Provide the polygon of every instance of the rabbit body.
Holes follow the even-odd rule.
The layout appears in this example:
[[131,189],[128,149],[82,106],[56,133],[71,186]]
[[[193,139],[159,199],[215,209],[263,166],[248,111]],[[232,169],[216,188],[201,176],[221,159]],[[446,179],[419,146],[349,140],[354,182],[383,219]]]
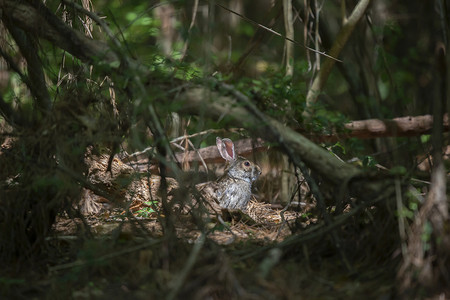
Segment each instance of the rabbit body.
[[246,209],[248,203],[251,197],[251,191],[252,183],[258,178],[261,173],[260,167],[243,157],[236,156],[234,149],[234,145],[231,140],[216,138],[217,146],[222,157],[229,162],[229,166],[223,175],[215,182],[208,187],[208,190],[213,193],[213,197],[217,200],[220,206],[227,209]]

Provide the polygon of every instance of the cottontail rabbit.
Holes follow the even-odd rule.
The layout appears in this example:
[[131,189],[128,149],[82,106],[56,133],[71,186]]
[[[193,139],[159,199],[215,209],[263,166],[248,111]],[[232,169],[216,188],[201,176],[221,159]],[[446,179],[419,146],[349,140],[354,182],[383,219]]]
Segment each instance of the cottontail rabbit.
[[225,171],[225,172],[216,182],[210,183],[207,188],[208,192],[213,194],[212,196],[217,200],[222,208],[233,209],[245,209],[250,199],[252,182],[256,180],[261,173],[260,167],[243,157],[237,156],[236,155],[233,142],[227,138],[222,139],[218,137],[216,139],[216,144],[220,154],[227,162],[228,166]]

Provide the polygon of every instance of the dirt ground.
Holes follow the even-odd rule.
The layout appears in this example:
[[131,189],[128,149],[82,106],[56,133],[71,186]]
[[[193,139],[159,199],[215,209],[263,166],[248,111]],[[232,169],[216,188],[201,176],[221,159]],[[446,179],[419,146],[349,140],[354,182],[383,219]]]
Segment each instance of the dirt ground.
[[[216,215],[185,213],[170,213],[161,208],[160,200],[153,206],[160,182],[153,177],[138,177],[128,180],[134,173],[115,159],[110,173],[106,172],[107,156],[92,163],[88,177],[92,190],[83,190],[83,200],[79,206],[58,215],[51,232],[45,240],[46,253],[36,255],[32,263],[15,268],[4,269],[0,278],[1,299],[361,299],[396,299],[396,269],[401,256],[392,234],[392,226],[376,208],[366,210],[334,230],[327,230],[325,221],[319,221],[313,205],[296,210],[273,209],[271,205],[252,200],[244,214],[230,211],[226,214]],[[120,201],[114,204],[107,200],[106,196]]]
[[[347,269],[343,260],[329,238],[325,236],[311,243],[298,244],[293,247],[277,247],[292,238],[292,231],[300,232],[315,224],[313,220],[303,218],[302,224],[297,221],[301,217],[299,213],[287,212],[284,222],[280,217],[280,211],[270,209],[269,205],[252,202],[251,205],[264,212],[253,222],[231,219],[222,224],[217,220],[207,223],[208,233],[204,235],[189,218],[179,219],[173,224],[175,237],[167,238],[168,233],[164,226],[164,219],[155,215],[140,217],[135,214],[126,216],[123,209],[81,219],[71,219],[66,216],[59,217],[54,229],[53,246],[60,251],[58,260],[49,269],[49,273],[45,281],[50,282],[51,294],[56,293],[75,299],[257,299],[359,299],[363,297],[370,299],[395,299],[395,266],[398,259],[381,257],[377,261],[373,254],[350,257],[352,270]],[[82,235],[91,237],[83,240]],[[64,256],[67,262],[60,261]]]

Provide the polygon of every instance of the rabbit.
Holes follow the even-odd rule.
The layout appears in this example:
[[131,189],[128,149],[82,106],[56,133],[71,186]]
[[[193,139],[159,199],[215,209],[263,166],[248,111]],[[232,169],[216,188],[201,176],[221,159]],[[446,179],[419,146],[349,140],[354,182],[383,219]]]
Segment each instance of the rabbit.
[[215,182],[210,183],[207,188],[208,193],[212,193],[212,195],[221,207],[225,209],[236,209],[245,210],[251,197],[251,191],[252,183],[257,180],[261,173],[261,170],[259,166],[240,156],[236,156],[234,144],[230,139],[226,138],[222,139],[218,137],[216,139],[216,144],[220,154],[227,162],[227,167],[224,174]]

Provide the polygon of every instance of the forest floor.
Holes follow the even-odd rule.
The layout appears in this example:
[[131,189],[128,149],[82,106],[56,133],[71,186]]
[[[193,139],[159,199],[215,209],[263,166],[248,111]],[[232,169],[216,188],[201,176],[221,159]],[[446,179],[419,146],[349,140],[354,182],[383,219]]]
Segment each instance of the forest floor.
[[[15,262],[0,271],[0,299],[6,299],[362,299],[395,299],[397,269],[401,256],[395,243],[397,236],[383,211],[377,213],[378,208],[369,208],[334,231],[339,233],[337,239],[331,234],[312,230],[324,224],[323,219],[318,220],[313,204],[298,211],[289,210],[281,214],[281,210],[272,209],[270,205],[251,201],[247,211],[248,218],[241,215],[232,215],[221,221],[217,217],[198,221],[190,215],[169,216],[146,207],[133,207],[132,212],[119,207],[94,214],[69,216],[69,212],[60,214],[45,242],[47,253],[29,255],[26,265]],[[117,195],[123,195],[124,191],[112,184],[111,177],[91,177],[91,182],[102,183]],[[108,159],[106,155],[89,174],[105,174]],[[117,161],[113,161],[113,178],[119,178],[125,167]],[[151,178],[142,178],[142,191],[150,189],[145,183],[156,189]],[[296,239],[308,232],[314,232],[308,238]]]
[[[173,222],[175,238],[164,238],[162,220],[155,215],[125,217],[123,211],[117,211],[82,219],[63,216],[58,218],[52,239],[55,261],[48,264],[48,273],[34,283],[34,287],[27,284],[22,296],[28,296],[33,291],[52,299],[229,299],[395,299],[395,279],[397,259],[388,260],[363,253],[358,257],[351,257],[352,271],[347,269],[343,260],[326,236],[315,241],[286,250],[275,247],[292,234],[292,230],[302,231],[314,223],[314,219],[304,219],[300,225],[295,213],[288,211],[286,221],[280,221],[279,212],[272,210],[275,215],[266,214],[265,219],[260,217],[256,223],[232,220],[225,223],[229,228],[213,222],[207,226],[214,229],[205,237],[188,218]],[[79,237],[90,235],[90,240]],[[267,204],[262,207],[267,210]]]

